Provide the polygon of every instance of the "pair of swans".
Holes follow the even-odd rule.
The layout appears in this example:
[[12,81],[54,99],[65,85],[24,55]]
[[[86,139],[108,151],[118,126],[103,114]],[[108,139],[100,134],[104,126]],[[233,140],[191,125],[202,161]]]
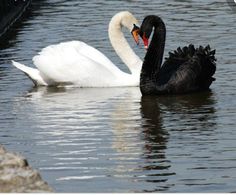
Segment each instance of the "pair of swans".
[[[171,53],[162,66],[165,42],[166,32],[165,24],[160,17],[152,15],[145,17],[140,28],[137,27],[138,23],[134,16],[129,12],[125,11],[114,15],[109,24],[108,30],[110,41],[117,54],[128,67],[132,74],[123,72],[118,68],[104,55],[99,51],[83,42],[77,41],[67,42],[49,46],[43,49],[38,55],[33,58],[33,62],[38,69],[31,68],[17,62],[13,61],[13,65],[24,72],[36,85],[46,85],[44,86],[71,84],[81,87],[110,87],[133,86],[139,86],[143,95],[148,94],[173,94],[184,93],[207,90],[214,80],[213,76],[216,70],[215,57],[215,50],[211,51],[210,46],[196,48],[192,45],[183,48],[179,48],[173,53]],[[139,35],[142,38],[147,52],[143,64],[140,58],[132,50],[121,31],[122,27],[129,28],[137,44]],[[154,32],[149,46],[148,40],[154,28]]]

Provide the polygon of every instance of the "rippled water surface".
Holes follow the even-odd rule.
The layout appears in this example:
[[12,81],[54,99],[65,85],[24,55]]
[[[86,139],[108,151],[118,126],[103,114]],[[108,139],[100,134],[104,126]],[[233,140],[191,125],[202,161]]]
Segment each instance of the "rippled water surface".
[[[1,41],[0,59],[0,142],[10,150],[18,152],[26,156],[32,166],[40,171],[44,179],[58,192],[222,192],[236,192],[236,127],[235,123],[236,109],[236,44],[236,16],[225,1],[220,0],[164,1],[139,0],[115,1],[98,0],[86,1],[44,0],[40,1],[34,0],[32,9],[21,23],[12,29],[8,40]],[[180,96],[142,97],[138,88],[105,88],[101,89],[91,88],[34,88],[30,80],[10,64],[10,60],[16,60],[32,66],[31,58],[44,47],[48,45],[70,40],[81,40],[99,49],[124,71],[128,71],[113,51],[107,36],[107,26],[111,17],[116,13],[123,10],[129,10],[141,21],[146,14],[159,14],[167,24],[167,35],[166,52],[190,43],[207,45],[208,43],[217,50],[217,66],[216,79],[211,88],[211,92]],[[145,50],[135,45],[129,32],[125,31],[131,45],[139,55],[143,58]]]

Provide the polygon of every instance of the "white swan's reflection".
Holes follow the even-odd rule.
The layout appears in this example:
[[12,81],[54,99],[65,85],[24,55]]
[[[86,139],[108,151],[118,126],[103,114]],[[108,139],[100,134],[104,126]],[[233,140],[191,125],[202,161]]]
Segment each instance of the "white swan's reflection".
[[[93,133],[102,134],[103,131],[113,134],[115,139],[111,139],[112,148],[118,152],[127,151],[132,144],[137,140],[133,142],[131,137],[126,135],[131,132],[138,135],[137,129],[141,124],[136,122],[140,120],[140,114],[136,112],[139,109],[140,93],[138,88],[104,88],[100,89],[94,88],[85,88],[77,89],[73,88],[69,89],[61,88],[35,88],[28,93],[27,96],[28,100],[32,103],[34,111],[31,111],[35,114],[31,116],[39,127],[47,130],[40,133],[55,135],[63,135],[65,132],[65,137],[72,133],[81,135],[85,129],[91,129],[90,133],[95,129],[99,132]],[[56,126],[58,128],[52,128]],[[78,130],[82,130],[79,133]]]
[[141,118],[139,110],[140,106],[140,93],[139,88],[106,88],[102,89],[90,88],[71,89],[59,88],[38,88],[30,91],[26,96],[32,110],[30,114],[26,113],[33,122],[36,128],[35,134],[39,139],[37,143],[38,146],[47,148],[52,163],[40,169],[45,170],[55,170],[55,174],[59,169],[71,169],[73,172],[68,171],[64,174],[60,176],[56,179],[60,181],[75,180],[81,180],[77,177],[86,178],[90,178],[106,177],[111,174],[114,177],[125,177],[132,171],[139,167],[138,159],[142,156],[143,144],[141,136],[140,138],[141,126],[140,124]]

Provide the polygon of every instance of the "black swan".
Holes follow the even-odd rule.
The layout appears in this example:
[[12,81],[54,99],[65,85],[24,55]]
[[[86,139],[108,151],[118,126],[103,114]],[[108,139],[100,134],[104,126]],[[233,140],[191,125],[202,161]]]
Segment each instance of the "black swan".
[[[143,95],[160,94],[181,94],[200,91],[209,90],[209,87],[214,80],[213,76],[216,70],[216,65],[215,50],[211,50],[210,46],[202,47],[195,48],[192,44],[181,49],[180,47],[175,51],[173,53],[169,52],[169,56],[161,66],[163,58],[165,43],[166,34],[166,30],[165,25],[163,21],[160,17],[154,15],[150,15],[145,17],[140,28],[139,33],[143,40],[145,46],[147,50],[142,67],[140,78],[140,90]],[[154,32],[149,47],[148,46],[148,40],[152,32],[154,27]]]

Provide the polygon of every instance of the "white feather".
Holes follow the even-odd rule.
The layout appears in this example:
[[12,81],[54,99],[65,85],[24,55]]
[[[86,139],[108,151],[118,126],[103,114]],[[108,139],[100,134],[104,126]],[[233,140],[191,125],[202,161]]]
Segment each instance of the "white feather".
[[12,60],[12,64],[17,68],[24,72],[35,84],[35,85],[39,86],[40,85],[44,85],[46,86],[47,84],[41,76],[39,70],[29,67],[26,66],[17,62],[13,61]]

